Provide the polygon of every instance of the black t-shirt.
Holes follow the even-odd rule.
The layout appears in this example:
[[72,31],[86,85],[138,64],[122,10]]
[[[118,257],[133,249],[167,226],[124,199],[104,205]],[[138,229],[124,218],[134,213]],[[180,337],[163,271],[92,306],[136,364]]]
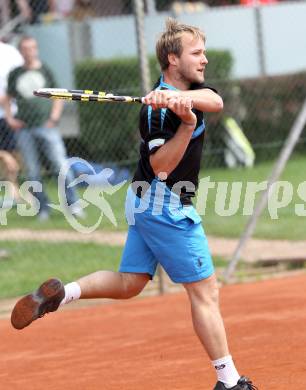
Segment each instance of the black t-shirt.
[[[180,118],[169,109],[164,108],[162,109],[152,110],[152,106],[143,105],[140,112],[139,126],[141,138],[140,151],[140,157],[135,175],[132,182],[139,181],[144,181],[150,184],[156,177],[151,166],[149,161],[150,155],[154,153],[164,144],[174,136],[181,122]],[[165,181],[166,185],[171,189],[179,182],[187,182],[192,184],[181,188],[178,185],[179,191],[179,195],[183,204],[191,204],[191,197],[195,197],[195,191],[198,185],[198,177],[200,166],[205,130],[205,124],[203,112],[193,109],[193,111],[196,115],[197,119],[197,123],[191,139],[181,160]],[[175,90],[177,89],[164,82],[162,77],[153,89],[170,89]],[[204,84],[192,84],[190,89],[201,89],[206,88],[216,90]],[[137,195],[141,196],[141,190],[138,189]]]

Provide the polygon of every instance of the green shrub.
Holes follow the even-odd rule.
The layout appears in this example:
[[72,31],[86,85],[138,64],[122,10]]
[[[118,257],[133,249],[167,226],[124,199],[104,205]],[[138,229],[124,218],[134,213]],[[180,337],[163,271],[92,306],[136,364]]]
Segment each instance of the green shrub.
[[[241,124],[246,134],[256,151],[257,157],[257,161],[262,160],[267,160],[276,157],[288,135],[291,128],[301,108],[306,96],[306,72],[296,74],[261,78],[255,79],[243,80],[228,84],[225,88],[228,93],[225,97],[225,105],[230,107],[231,91],[235,88],[239,93],[237,104],[239,104],[239,109],[243,111],[241,119]],[[305,144],[300,147],[306,147]]]

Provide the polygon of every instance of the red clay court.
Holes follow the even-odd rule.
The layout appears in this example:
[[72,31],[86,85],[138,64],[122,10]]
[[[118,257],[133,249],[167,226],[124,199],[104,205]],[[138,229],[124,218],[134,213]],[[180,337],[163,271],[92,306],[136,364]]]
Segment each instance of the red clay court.
[[[12,328],[8,319],[0,320],[1,351],[0,390],[47,390],[51,389],[78,390],[211,390],[216,380],[209,361],[193,332],[187,299],[183,292],[159,297],[142,298],[120,303],[83,307],[51,314],[21,332]],[[229,336],[230,346],[240,372],[249,375],[260,390],[301,390],[306,388],[306,371],[305,367],[306,349],[306,301],[305,297],[306,275],[297,276],[246,284],[226,286],[221,289],[222,310]]]

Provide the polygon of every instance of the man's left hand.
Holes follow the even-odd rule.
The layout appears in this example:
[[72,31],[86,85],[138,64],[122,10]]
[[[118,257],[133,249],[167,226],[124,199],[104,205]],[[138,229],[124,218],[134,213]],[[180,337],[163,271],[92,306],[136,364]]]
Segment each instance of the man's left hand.
[[178,91],[170,90],[156,90],[152,91],[144,97],[144,103],[148,105],[151,105],[153,110],[155,110],[161,108],[168,108],[169,101],[174,99],[178,99],[180,95]]

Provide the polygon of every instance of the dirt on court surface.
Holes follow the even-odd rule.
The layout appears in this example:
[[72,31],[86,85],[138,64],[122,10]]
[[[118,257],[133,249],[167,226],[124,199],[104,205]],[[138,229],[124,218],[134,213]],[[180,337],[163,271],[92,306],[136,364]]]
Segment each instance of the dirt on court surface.
[[[0,377],[0,389],[11,390],[80,390],[211,390],[215,382],[215,377],[209,361],[193,332],[187,299],[184,293],[177,293],[159,297],[138,298],[131,301],[78,308],[64,310],[37,321],[22,332],[12,329],[8,318],[0,320],[1,350]],[[230,346],[240,372],[251,376],[260,390],[301,390],[306,388],[306,371],[305,367],[306,351],[306,275],[246,284],[226,286],[221,289],[222,310],[229,336]]]

